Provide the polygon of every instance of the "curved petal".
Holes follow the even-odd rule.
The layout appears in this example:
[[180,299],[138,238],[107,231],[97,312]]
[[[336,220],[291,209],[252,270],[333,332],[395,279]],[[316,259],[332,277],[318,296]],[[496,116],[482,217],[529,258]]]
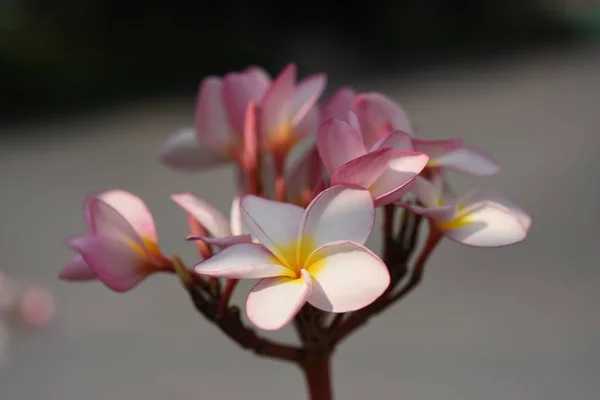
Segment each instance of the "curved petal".
[[293,127],[297,126],[300,122],[314,106],[324,90],[326,85],[327,79],[325,74],[320,73],[308,77],[303,80],[296,86],[292,99],[290,110],[291,121]]
[[322,124],[319,129],[317,135],[317,145],[319,153],[328,174],[330,177],[338,167],[352,160],[365,154],[366,151],[361,134],[350,126],[347,122],[334,118]]
[[436,158],[432,166],[445,168],[464,173],[476,176],[490,176],[496,174],[500,168],[496,161],[489,155],[480,150],[470,147],[464,146],[456,150],[445,154]]
[[292,134],[295,136],[294,140],[298,140],[303,137],[314,134],[316,133],[319,127],[320,117],[320,111],[317,105],[316,105],[311,108],[292,130]]
[[186,237],[186,240],[191,241],[200,241],[223,248],[238,244],[245,243],[252,243],[252,239],[251,235],[245,234],[241,235],[238,235],[222,237],[214,238],[196,235],[190,235]]
[[[107,205],[111,207],[124,218],[140,237],[146,241],[158,242],[156,229],[152,215],[146,204],[137,196],[122,190],[109,190],[96,195],[96,199],[103,202]],[[100,223],[97,219],[96,224]]]
[[290,199],[293,204],[306,204],[310,201],[310,197],[313,190],[322,178],[323,166],[317,148],[313,146],[302,156],[289,173],[286,180],[289,184],[288,189]]
[[123,292],[131,289],[144,279],[151,271],[147,258],[142,250],[134,245],[130,245],[121,241],[107,237],[95,236],[88,236],[77,239],[73,244],[81,254],[83,258],[97,277],[102,282],[111,289],[118,292]]
[[411,134],[413,133],[410,123],[406,114],[400,105],[394,102],[389,98],[382,94],[374,92],[359,94],[355,101],[353,109],[359,119],[362,132],[367,148],[371,148],[378,140],[390,130],[399,130]]
[[312,284],[310,276],[303,270],[300,278],[295,279],[282,277],[264,279],[254,286],[247,299],[246,306],[247,315],[250,321],[259,328],[266,330],[278,330],[290,322],[305,303],[310,293]]
[[241,198],[240,206],[243,220],[245,225],[253,236],[281,261],[285,265],[290,266],[295,265],[295,246],[300,224],[304,210],[296,205],[274,201],[251,195],[247,195]]
[[370,190],[375,202],[375,206],[380,206],[394,202],[400,199],[406,191],[408,185],[425,167],[430,158],[423,153],[417,153],[402,151],[394,151],[394,156],[389,162],[387,167],[373,183],[370,187]]
[[354,100],[356,96],[356,92],[352,88],[346,87],[342,87],[335,92],[328,100],[323,107],[323,117],[322,121],[324,122],[332,118],[336,118],[348,122],[348,118],[351,111]]
[[495,192],[487,189],[478,189],[460,197],[459,201],[464,207],[464,212],[469,212],[477,208],[479,204],[491,201],[499,204],[511,211],[521,222],[526,229],[529,230],[532,220],[528,214],[519,207],[507,199]]
[[68,281],[85,281],[98,279],[94,273],[88,265],[80,254],[75,254],[63,268],[60,272],[59,277],[60,279]]
[[161,153],[161,161],[170,167],[179,170],[190,171],[194,171],[212,167],[224,162],[224,158],[210,150],[201,147],[196,134],[195,128],[186,128],[171,136],[164,142]]
[[321,247],[311,254],[307,261],[307,268],[313,280],[313,287],[308,302],[317,308],[334,313],[348,312],[360,309],[375,301],[388,288],[390,281],[390,276],[386,265],[381,259],[365,247],[352,242],[334,242]]
[[416,195],[419,202],[428,208],[434,208],[440,206],[442,199],[442,187],[433,183],[421,176],[417,176],[414,180],[411,186],[411,191]]
[[340,186],[334,186],[320,193],[309,205],[304,213],[298,238],[299,248],[298,261],[300,265],[315,249],[328,243],[336,241],[351,241],[360,244],[364,244],[370,235],[374,222],[375,210],[371,196],[368,191]]
[[171,199],[191,215],[213,236],[217,238],[233,235],[230,229],[230,223],[224,215],[217,209],[212,206],[208,203],[200,199],[188,192],[187,193],[171,195]]
[[270,82],[266,80],[263,74],[254,69],[250,69],[243,72],[232,72],[225,75],[223,79],[223,99],[228,117],[232,128],[236,134],[241,135],[244,130],[244,121],[247,108],[250,101],[259,102],[262,98],[268,88]]
[[205,275],[230,279],[251,279],[281,276],[294,276],[294,272],[282,265],[278,264],[274,256],[260,244],[248,243],[243,243],[227,247],[213,256],[195,265],[194,268],[195,272]]
[[197,102],[195,120],[195,126],[200,143],[210,149],[215,153],[225,156],[232,145],[240,140],[241,131],[237,134],[233,131],[225,108],[223,96],[223,83],[220,78],[211,76],[204,79],[201,84]]
[[230,231],[232,235],[240,235],[248,233],[247,229],[244,227],[242,219],[240,207],[240,201],[242,197],[238,196],[233,199],[230,212]]
[[277,139],[277,137],[291,122],[292,115],[290,113],[295,90],[296,74],[296,66],[290,63],[275,79],[265,94],[260,106],[261,116],[259,124],[263,139],[269,142]]
[[335,170],[331,177],[331,185],[351,185],[361,187],[367,189],[373,184],[388,167],[390,161],[394,156],[394,151],[388,148],[384,148],[366,154],[356,158],[344,164]]
[[[84,203],[85,214],[88,219],[88,225],[91,233],[95,235],[106,237],[125,242],[130,241],[141,247],[144,246],[142,239],[136,231],[126,219],[113,207],[100,198],[107,192],[101,192],[99,194],[88,196]],[[70,240],[71,248],[74,241],[78,241],[78,238]]]
[[[378,141],[374,144],[372,150],[375,150],[381,148],[389,147],[395,150],[415,151],[413,144],[413,138],[408,134],[404,132],[400,131],[393,131],[384,136]],[[417,150],[423,152],[425,151],[419,150]]]
[[457,150],[463,146],[463,141],[459,139],[437,140],[433,140],[417,139],[413,139],[413,144],[416,151],[422,152],[427,154],[430,158],[432,162],[439,157],[441,157],[449,153]]
[[463,217],[466,224],[457,229],[450,229],[444,230],[445,234],[453,240],[469,246],[482,247],[501,247],[517,243],[525,239],[527,234],[527,230],[518,217],[508,209],[497,203],[491,202],[480,203],[478,207]]

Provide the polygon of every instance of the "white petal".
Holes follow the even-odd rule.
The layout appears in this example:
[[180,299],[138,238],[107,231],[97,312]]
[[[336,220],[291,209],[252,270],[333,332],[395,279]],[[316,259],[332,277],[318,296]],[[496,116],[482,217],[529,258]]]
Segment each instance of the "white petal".
[[317,248],[328,243],[336,241],[351,241],[360,244],[364,244],[370,235],[374,222],[375,210],[371,195],[369,191],[339,186],[333,186],[319,194],[309,205],[304,213],[298,238],[301,251],[299,255],[299,263],[313,251]]
[[482,247],[498,247],[510,245],[524,240],[527,234],[527,230],[516,215],[508,209],[497,203],[491,202],[479,203],[477,208],[473,210],[464,217],[466,225],[453,229],[446,229],[445,232],[448,237],[460,243],[471,246]]
[[162,162],[171,167],[179,170],[190,171],[194,171],[211,167],[224,162],[224,159],[219,155],[208,149],[202,147],[199,142],[196,133],[195,128],[186,128],[168,138],[164,143],[162,148],[161,157]]
[[171,195],[172,200],[180,206],[187,212],[193,216],[212,236],[218,238],[232,235],[230,228],[230,224],[226,217],[217,209],[208,203],[198,198],[190,193]]
[[253,288],[248,297],[246,304],[246,310],[248,318],[253,324],[262,329],[269,330],[276,330],[281,328],[291,321],[304,304],[311,291],[311,281],[310,276],[303,270],[300,279],[282,278],[283,277],[263,279]]
[[435,159],[435,166],[437,166],[477,176],[488,176],[496,174],[499,170],[499,166],[495,160],[490,156],[479,150],[469,147],[464,146],[456,150],[448,153],[440,157]]
[[274,201],[251,195],[247,195],[242,198],[240,206],[243,220],[245,225],[253,236],[278,258],[282,263],[288,266],[295,265],[295,258],[296,242],[300,224],[304,210],[296,205]]
[[320,248],[307,259],[307,268],[313,280],[313,289],[308,300],[309,303],[318,308],[326,311],[336,313],[353,311],[367,306],[379,297],[388,288],[390,281],[390,276],[386,265],[381,259],[365,247],[351,242],[334,242]]
[[402,151],[398,151],[394,158],[389,162],[388,166],[371,186],[370,190],[375,200],[375,205],[380,206],[394,202],[399,199],[405,193],[405,188],[425,167],[429,159],[424,153],[417,153]]
[[440,205],[440,201],[442,197],[442,188],[435,185],[430,181],[421,176],[417,176],[414,180],[411,187],[411,191],[416,195],[418,199],[425,207],[430,208],[438,207]]
[[194,269],[197,273],[215,277],[220,277],[230,279],[253,279],[269,277],[288,276],[295,276],[294,272],[279,264],[273,255],[260,244],[247,243],[230,246],[224,249],[210,258],[196,265]]

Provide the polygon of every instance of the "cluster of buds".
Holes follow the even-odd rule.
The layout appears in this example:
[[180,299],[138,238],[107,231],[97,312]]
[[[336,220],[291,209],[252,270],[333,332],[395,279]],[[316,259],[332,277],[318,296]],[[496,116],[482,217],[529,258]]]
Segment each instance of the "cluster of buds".
[[[287,66],[273,81],[264,70],[254,67],[201,81],[193,127],[185,129],[166,140],[161,159],[170,167],[181,170],[200,170],[224,163],[233,163],[238,171],[239,196],[232,201],[230,218],[191,192],[171,195],[174,202],[187,213],[190,231],[188,238],[197,248],[202,260],[189,270],[178,257],[166,257],[160,250],[152,215],[141,199],[123,190],[110,190],[88,197],[83,208],[89,232],[69,240],[69,245],[76,253],[60,273],[61,278],[74,281],[98,280],[117,292],[128,291],[154,272],[174,272],[181,278],[199,311],[240,344],[261,354],[297,360],[310,348],[329,349],[368,319],[406,294],[418,283],[428,256],[443,236],[467,246],[490,247],[507,246],[524,240],[531,223],[530,217],[513,204],[488,190],[477,190],[462,196],[454,196],[445,177],[449,170],[477,176],[497,174],[499,167],[489,155],[456,139],[432,140],[417,137],[404,109],[382,93],[357,93],[349,88],[340,88],[321,106],[317,105],[327,83],[324,74],[316,74],[297,83],[294,64]],[[261,337],[240,322],[238,309],[229,305],[230,296],[239,279],[259,280],[248,295],[245,307],[249,322],[264,330],[278,330],[293,320],[305,347],[299,348],[277,344]],[[383,210],[384,248],[380,257],[364,245],[372,232],[377,209]],[[309,149],[291,166],[289,154],[302,141]],[[419,247],[420,226],[428,224],[428,240]],[[420,253],[411,267],[412,254],[421,246]]]

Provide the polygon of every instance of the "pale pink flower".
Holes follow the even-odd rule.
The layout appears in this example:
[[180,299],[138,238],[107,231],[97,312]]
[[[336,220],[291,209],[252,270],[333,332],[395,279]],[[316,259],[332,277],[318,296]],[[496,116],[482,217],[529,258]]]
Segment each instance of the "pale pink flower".
[[[354,122],[358,125],[358,121],[356,116],[352,110],[356,97],[356,93],[352,88],[346,87],[342,87],[332,94],[322,107],[321,117],[321,124],[332,118],[336,118],[349,123]],[[355,129],[360,130],[360,127]]]
[[18,306],[19,314],[24,322],[35,327],[41,327],[47,325],[52,319],[56,312],[55,300],[52,294],[45,288],[36,286],[30,286],[25,288],[21,294]]
[[375,210],[369,191],[335,186],[320,193],[305,210],[292,204],[277,202],[250,195],[243,197],[241,203],[242,216],[246,226],[261,244],[247,243],[230,246],[194,267],[197,273],[230,279],[261,279],[248,296],[246,310],[249,320],[262,329],[275,330],[287,324],[307,301],[316,308],[335,313],[353,311],[366,306],[379,297],[389,285],[390,277],[386,266],[381,259],[363,246],[369,236],[373,226]]
[[235,244],[252,242],[252,237],[248,234],[243,224],[240,212],[240,198],[237,197],[233,199],[229,220],[217,209],[205,201],[188,192],[171,196],[172,200],[185,210],[189,215],[205,229],[210,236],[197,235],[195,231],[187,240],[201,240],[209,244],[222,248]]
[[326,171],[331,178],[331,185],[341,184],[358,186],[369,190],[373,197],[376,207],[398,201],[406,191],[410,182],[424,169],[429,159],[426,154],[410,151],[397,151],[390,148],[379,148],[368,151],[364,144],[362,134],[348,123],[338,119],[333,118],[323,124],[319,129],[317,137],[317,146]]
[[250,109],[249,104],[258,103],[263,97],[271,83],[270,78],[261,68],[251,67],[242,72],[232,72],[225,75],[223,79],[213,76],[208,77],[203,80],[200,86],[197,102],[194,127],[184,129],[167,139],[163,147],[162,158],[165,163],[174,168],[185,170],[196,170],[214,166],[224,162],[241,162],[247,145],[245,122],[248,117],[247,113],[255,113],[254,108]]
[[121,292],[131,289],[151,273],[170,268],[171,262],[162,255],[158,246],[158,239],[152,215],[143,201],[133,194],[120,190],[109,190],[87,198],[84,205],[84,213],[89,233],[69,239],[69,246],[78,253],[65,265],[60,274],[60,279],[75,281],[98,279],[113,290]]
[[295,64],[289,64],[275,79],[259,104],[259,113],[258,126],[263,148],[270,153],[280,156],[284,155],[305,135],[316,132],[319,122],[319,112],[315,105],[324,90],[326,83],[326,76],[322,74],[316,74],[308,77],[296,84],[296,68]]
[[388,147],[398,150],[402,150],[422,152],[429,156],[428,168],[451,170],[477,176],[488,176],[496,174],[499,170],[499,166],[495,160],[489,155],[478,149],[465,145],[462,140],[457,139],[443,140],[428,140],[415,138],[404,132],[398,131],[394,131],[389,133],[381,138],[374,146],[374,148],[381,148]]
[[444,183],[440,174],[435,174],[431,181],[417,176],[412,186],[412,190],[416,195],[419,201],[419,205],[413,205],[399,204],[429,219],[435,228],[451,239],[462,244],[478,247],[499,247],[514,244],[524,240],[531,225],[531,218],[523,211],[508,201],[488,191],[478,190],[461,197],[457,198],[444,190]]

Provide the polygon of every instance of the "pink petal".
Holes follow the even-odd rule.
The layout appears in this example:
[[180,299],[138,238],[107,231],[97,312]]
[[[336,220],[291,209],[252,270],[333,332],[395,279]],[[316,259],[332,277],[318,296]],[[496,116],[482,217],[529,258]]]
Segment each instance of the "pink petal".
[[313,190],[322,178],[323,166],[318,151],[316,147],[312,147],[303,155],[293,168],[287,178],[289,196],[294,204],[306,204],[311,201],[310,196]]
[[315,134],[319,127],[320,117],[320,113],[319,109],[316,104],[315,106],[311,108],[297,125],[293,128],[292,133],[296,138],[296,139]]
[[463,146],[463,141],[458,139],[440,140],[431,140],[417,139],[413,139],[413,143],[415,150],[421,152],[425,153],[429,156],[432,161],[449,153],[457,150]]
[[210,150],[201,147],[196,134],[195,128],[186,128],[168,138],[164,143],[162,148],[161,157],[162,162],[175,169],[186,171],[194,171],[204,169],[218,165],[224,161],[223,157]]
[[390,277],[387,267],[381,259],[365,247],[353,242],[334,242],[321,247],[309,256],[307,263],[307,268],[313,280],[313,287],[308,302],[317,308],[334,313],[348,312],[360,309],[368,305],[382,295],[389,285]]
[[419,153],[400,151],[394,151],[394,158],[391,159],[386,168],[370,187],[370,190],[375,202],[376,207],[392,203],[400,199],[408,188],[407,186],[425,167],[430,159],[423,153]]
[[469,246],[482,247],[501,247],[517,243],[525,239],[527,234],[527,230],[518,217],[508,209],[498,203],[490,202],[480,203],[478,207],[467,214],[465,218],[468,218],[468,224],[462,228],[445,230],[445,234],[450,238],[458,242]]
[[241,212],[244,223],[252,235],[272,253],[284,264],[289,266],[295,264],[295,254],[291,255],[289,249],[295,248],[299,227],[304,211],[302,208],[295,205],[269,200],[253,195],[245,195],[241,201]]
[[358,186],[367,189],[371,186],[388,167],[389,163],[394,156],[394,151],[388,148],[384,148],[366,154],[356,158],[344,164],[337,169],[335,171],[331,177],[331,185],[349,185]]
[[85,261],[96,275],[106,286],[115,291],[119,292],[123,292],[131,289],[144,279],[151,271],[148,265],[148,261],[141,249],[135,247],[121,241],[99,236],[88,236],[79,239],[75,245]]
[[354,100],[356,96],[356,92],[352,89],[347,87],[342,87],[335,92],[328,100],[323,107],[322,115],[323,115],[322,121],[324,122],[332,118],[336,118],[348,122],[349,115],[351,111]]
[[351,241],[360,244],[364,244],[370,235],[374,222],[375,210],[370,193],[366,190],[355,189],[342,186],[334,186],[320,193],[308,206],[303,216],[298,239],[300,248],[303,254],[299,255],[299,263],[302,263],[302,258],[306,257],[317,248],[331,242],[340,241]]
[[412,135],[412,129],[407,116],[405,112],[400,105],[394,102],[389,98],[379,93],[372,92],[359,94],[355,101],[353,109],[359,119],[362,133],[364,137],[366,147],[370,148],[383,136],[391,130],[399,130]]
[[75,254],[63,268],[60,273],[59,276],[60,279],[68,281],[82,281],[93,280],[98,279],[80,254]]
[[257,96],[260,92],[259,99],[265,94],[271,84],[271,78],[269,74],[262,68],[258,66],[250,66],[243,72],[254,80],[257,87],[261,89],[256,91]]
[[269,277],[290,276],[294,276],[294,272],[278,263],[274,256],[263,246],[259,244],[249,243],[243,243],[227,247],[210,258],[205,260],[194,266],[194,269],[197,273],[215,277],[219,277],[229,279],[252,279]]
[[248,105],[245,115],[243,137],[243,151],[241,163],[241,167],[246,171],[252,171],[257,168],[259,148],[257,126],[257,110],[254,102],[252,100]]
[[186,240],[191,241],[200,241],[223,248],[238,244],[245,243],[252,243],[252,239],[251,235],[245,234],[241,235],[238,235],[222,237],[214,238],[196,235],[190,235],[186,237]]
[[[372,150],[375,150],[381,148],[389,147],[395,150],[414,151],[413,142],[414,139],[408,134],[404,132],[400,131],[393,131],[384,136],[378,141],[373,145]],[[421,152],[426,152],[421,150],[417,150]]]
[[257,72],[258,71],[253,69],[242,72],[232,72],[225,75],[223,79],[223,98],[229,121],[234,132],[241,135],[244,130],[244,119],[249,102],[260,102],[269,85],[269,83],[262,74]]
[[493,158],[487,154],[475,148],[464,146],[454,151],[450,152],[435,159],[433,166],[445,168],[464,173],[476,176],[488,176],[496,174],[499,170],[499,166]]
[[242,132],[237,133],[233,131],[225,108],[223,95],[224,93],[222,80],[216,77],[207,77],[202,81],[198,97],[196,109],[195,124],[198,137],[200,143],[210,149],[215,153],[226,156],[228,151],[235,143],[239,142]]
[[227,236],[231,236],[230,224],[226,217],[217,209],[212,206],[208,203],[200,199],[188,192],[187,193],[172,195],[171,199],[191,215],[213,236],[217,238]]
[[310,293],[312,284],[310,276],[303,270],[300,278],[289,278],[281,277],[264,279],[254,286],[248,297],[246,304],[246,310],[249,320],[258,327],[265,330],[278,330],[290,322],[305,303]]
[[37,327],[41,327],[47,325],[53,318],[56,312],[55,300],[51,293],[44,288],[35,286],[25,288],[22,294],[19,305],[19,312],[23,321],[32,326]]
[[366,154],[366,150],[360,133],[351,127],[348,123],[338,119],[331,119],[320,126],[317,136],[317,144],[318,150],[328,175],[331,176],[337,168],[351,160]]
[[[141,247],[144,247],[143,240],[140,236],[124,216],[120,213],[111,205],[102,200],[102,196],[107,192],[101,192],[101,193],[87,197],[84,203],[85,214],[88,219],[87,223],[90,230],[94,235],[110,238],[124,242],[130,241]],[[74,239],[70,239],[69,244],[72,248],[73,240],[78,241],[78,237]]]
[[293,127],[297,126],[300,122],[313,107],[325,89],[327,79],[325,74],[316,74],[302,80],[296,87],[293,96],[290,111],[290,115],[292,118],[292,125]]
[[261,118],[259,123],[263,138],[269,142],[278,140],[278,135],[280,135],[292,121],[293,114],[291,115],[292,104],[295,91],[296,73],[296,66],[290,63],[276,78],[266,93],[260,105],[261,114]]
[[530,228],[532,221],[531,217],[527,213],[510,201],[493,191],[485,189],[479,189],[466,194],[459,199],[459,202],[464,205],[464,211],[468,212],[479,207],[480,204],[491,201],[495,203],[499,204],[512,212],[522,223],[526,230]]

